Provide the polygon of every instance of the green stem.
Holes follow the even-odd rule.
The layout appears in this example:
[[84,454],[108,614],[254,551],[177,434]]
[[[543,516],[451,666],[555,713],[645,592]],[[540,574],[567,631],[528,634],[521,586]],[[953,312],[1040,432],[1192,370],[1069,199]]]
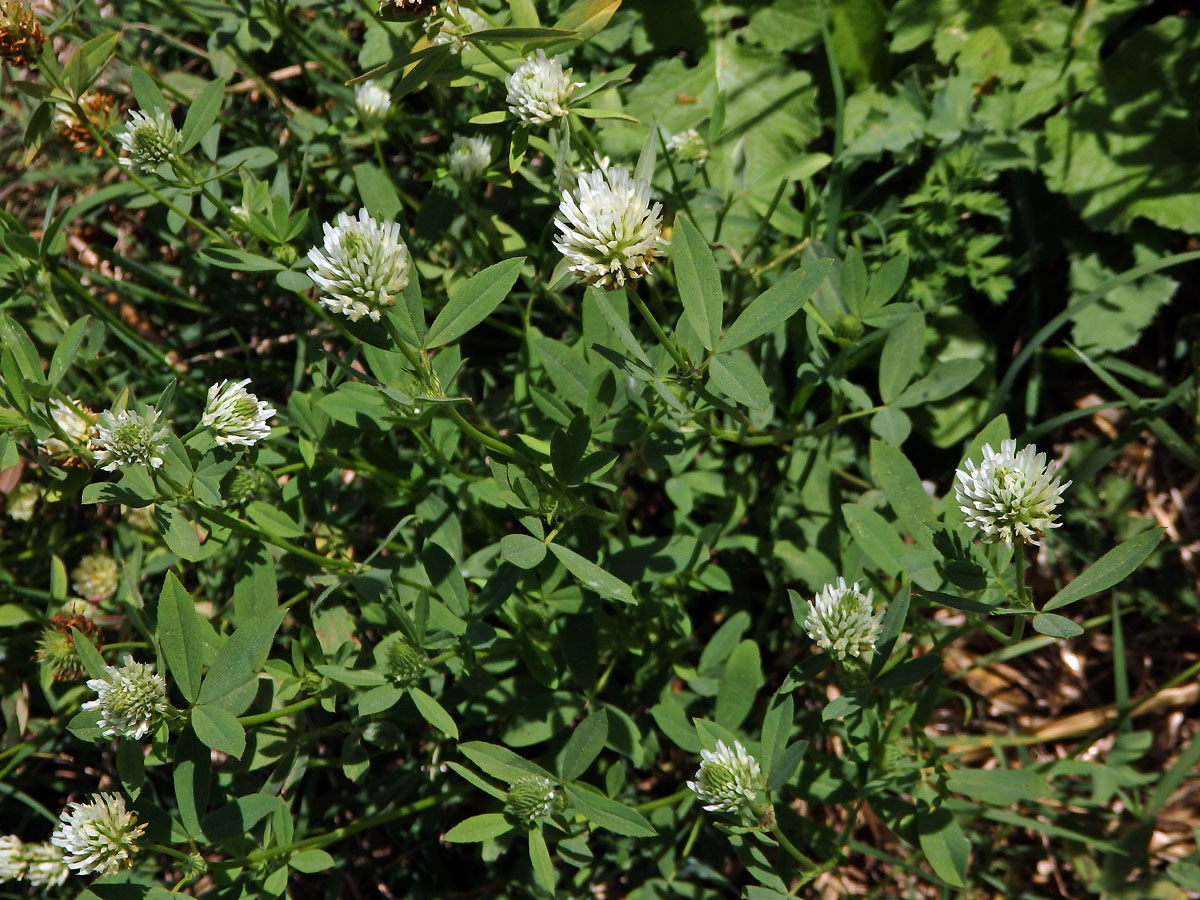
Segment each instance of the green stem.
[[648,324],[659,342],[664,347],[679,369],[683,372],[690,372],[693,368],[681,351],[668,336],[639,295],[635,284],[630,283],[627,294]]
[[511,75],[515,71],[512,67],[500,59],[486,46],[485,42],[468,36],[467,41],[480,52],[503,71]]
[[832,152],[833,160],[830,169],[830,176],[828,184],[826,235],[825,242],[831,250],[836,250],[837,232],[841,214],[843,186],[842,188],[841,157],[843,149],[844,129],[845,85],[836,58],[829,26],[828,14],[821,25],[822,40],[829,68],[834,106],[834,130]]
[[271,534],[251,523],[237,518],[222,511],[206,507],[201,507],[202,515],[215,523],[270,544],[325,568],[346,571],[357,568],[355,563],[319,555],[277,536]]
[[[1018,606],[1032,610],[1032,600],[1027,586],[1025,569],[1026,565],[1023,545],[1017,542],[1015,549],[1015,558]],[[1015,644],[1023,638],[1026,620],[1026,615],[1017,613],[1014,617],[1014,624],[1009,641],[1010,645]]]
[[315,705],[319,702],[318,698],[311,697],[278,709],[256,714],[238,717],[237,721],[244,726],[255,725],[264,723],[287,717]]
[[141,847],[146,850],[161,854],[170,856],[177,859],[186,861],[190,859],[189,854],[168,846],[152,842],[142,842]]
[[444,404],[443,408],[446,410],[448,416],[463,433],[482,445],[508,458],[522,462],[527,462],[526,457],[516,449],[504,442],[487,434],[469,422],[461,415],[453,404]]
[[777,823],[770,828],[770,833],[789,854],[804,866],[810,870],[816,871],[819,868],[813,860],[799,850],[786,836]]

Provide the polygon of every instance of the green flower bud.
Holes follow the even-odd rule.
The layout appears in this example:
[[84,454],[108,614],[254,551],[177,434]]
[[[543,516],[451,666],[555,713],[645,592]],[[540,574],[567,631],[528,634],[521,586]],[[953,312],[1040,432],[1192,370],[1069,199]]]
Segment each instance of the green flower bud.
[[427,666],[427,658],[422,650],[413,646],[401,633],[395,633],[384,640],[380,646],[383,664],[388,675],[401,685],[408,685],[416,681]]
[[521,824],[531,824],[540,819],[550,816],[559,806],[560,798],[556,785],[544,776],[530,775],[515,781],[510,787],[506,795],[505,812],[512,819]]

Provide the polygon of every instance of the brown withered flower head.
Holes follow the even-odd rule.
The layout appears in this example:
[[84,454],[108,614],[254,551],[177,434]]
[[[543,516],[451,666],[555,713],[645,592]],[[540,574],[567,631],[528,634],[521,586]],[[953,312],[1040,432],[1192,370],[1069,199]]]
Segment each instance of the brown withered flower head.
[[90,640],[98,649],[102,646],[100,642],[101,632],[96,624],[84,616],[76,614],[60,614],[52,617],[39,639],[36,658],[46,664],[54,673],[55,680],[75,680],[83,677],[86,673],[76,647],[72,627],[76,628]]
[[[83,93],[77,102],[97,132],[105,134],[112,130],[121,119],[121,111],[114,96],[107,92],[99,90]],[[59,136],[70,143],[78,153],[90,153],[98,158],[104,151],[97,146],[86,123],[80,120],[73,109],[65,104],[59,104],[56,119]]]
[[29,67],[34,65],[46,38],[31,10],[17,0],[0,0],[0,57],[17,67]]
[[417,16],[422,17],[435,14],[440,6],[438,0],[380,0],[379,14],[394,18],[409,16]]

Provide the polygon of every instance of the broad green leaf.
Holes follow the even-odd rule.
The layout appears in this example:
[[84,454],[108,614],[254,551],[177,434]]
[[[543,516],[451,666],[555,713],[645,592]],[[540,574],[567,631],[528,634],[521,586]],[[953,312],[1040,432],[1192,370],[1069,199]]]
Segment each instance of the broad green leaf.
[[452,843],[470,843],[487,841],[504,834],[513,829],[513,825],[502,813],[490,813],[473,816],[456,825],[443,835],[443,840]]
[[748,353],[741,351],[733,351],[715,356],[709,364],[709,386],[738,403],[753,409],[764,409],[770,405],[770,394],[762,375]]
[[545,558],[547,551],[546,543],[529,535],[521,534],[510,534],[502,538],[500,554],[502,558],[507,560],[522,569],[530,569],[535,567]]
[[280,263],[260,255],[237,249],[221,247],[206,247],[197,252],[198,257],[219,267],[239,271],[281,271],[287,268]]
[[248,504],[245,511],[248,518],[270,535],[276,537],[286,539],[302,536],[305,532],[303,528],[286,513],[277,507],[263,501],[255,500]]
[[581,777],[602,750],[608,735],[608,715],[603,708],[590,715],[575,727],[563,751],[560,762],[560,775],[563,781],[571,781]]
[[198,839],[204,837],[201,822],[208,802],[211,789],[212,773],[211,755],[208,748],[199,741],[192,729],[185,729],[174,748],[172,777],[181,822],[191,836]]
[[821,259],[806,264],[803,268],[790,272],[750,303],[719,340],[718,351],[722,353],[738,348],[760,336],[774,330],[794,315],[815,292],[827,276],[833,263],[833,259]]
[[1052,637],[1063,639],[1076,637],[1084,633],[1084,629],[1071,619],[1054,614],[1040,613],[1032,618],[1032,627],[1039,633]]
[[502,261],[483,270],[452,290],[448,301],[433,322],[425,339],[425,348],[430,349],[444,345],[460,338],[476,325],[483,321],[506,297],[514,284],[525,258],[518,257]]
[[227,638],[218,651],[209,670],[202,683],[197,699],[200,704],[221,705],[231,712],[236,711],[228,708],[242,702],[241,689],[256,679],[258,671],[269,654],[275,634],[286,614],[286,610],[278,609],[266,615],[245,622]]
[[603,29],[621,5],[621,0],[581,0],[561,15],[554,28],[561,31],[576,32],[576,40],[588,40]]
[[627,603],[637,604],[630,586],[616,577],[574,551],[559,544],[550,544],[549,549],[567,569],[588,588],[605,597]]
[[898,573],[903,567],[905,545],[892,525],[876,512],[863,506],[853,503],[845,503],[841,508],[843,516],[852,536],[864,554],[880,569],[888,573]]
[[204,646],[204,634],[202,624],[194,602],[173,573],[168,571],[159,598],[157,613],[157,632],[166,665],[185,700],[189,703],[195,702],[201,686]]
[[906,317],[888,330],[879,362],[879,386],[881,399],[885,405],[893,402],[903,391],[917,371],[924,347],[925,329],[924,316],[919,313]]
[[84,316],[70,325],[59,340],[50,362],[47,380],[48,386],[55,387],[73,363],[90,322],[90,316]]
[[536,880],[543,889],[551,894],[553,893],[555,884],[555,872],[541,828],[535,827],[528,830],[528,844],[529,856]]
[[394,221],[399,218],[402,208],[399,196],[390,178],[372,163],[359,163],[353,167],[355,181],[362,204],[372,218],[382,221]]
[[146,113],[153,114],[157,109],[170,114],[169,106],[153,78],[141,67],[134,66],[130,68],[130,83],[135,97],[141,110]]
[[1153,528],[1115,547],[1090,566],[1047,602],[1043,608],[1044,613],[1058,609],[1109,588],[1119,583],[1135,570],[1157,546],[1163,535],[1163,528]]
[[74,638],[75,648],[86,671],[90,678],[97,679],[104,679],[106,674],[105,670],[107,666],[103,658],[89,639],[76,628],[72,626],[71,631]]
[[535,775],[553,780],[553,776],[547,771],[536,764],[525,759],[507,748],[484,742],[470,742],[459,745],[459,750],[485,773],[510,784],[529,775]]
[[870,459],[871,471],[897,517],[911,536],[923,543],[929,539],[929,527],[935,522],[936,518],[932,502],[912,464],[902,452],[887,443],[873,439],[870,443]]
[[659,729],[674,743],[688,753],[697,754],[703,748],[691,721],[683,708],[671,703],[660,703],[650,708],[651,715]]
[[718,688],[714,716],[716,722],[723,727],[733,730],[741,725],[755,702],[757,692],[764,683],[758,646],[753,640],[744,640],[736,647],[726,663]]
[[237,798],[216,810],[204,819],[202,825],[205,837],[212,843],[216,843],[243,835],[264,818],[278,809],[283,801],[278,797],[269,794],[257,793]]
[[938,364],[928,375],[909,386],[894,401],[895,405],[904,408],[926,403],[930,403],[952,396],[969,385],[983,371],[983,364],[977,359],[959,358]]
[[686,314],[702,344],[708,350],[716,349],[720,335],[723,303],[722,285],[716,262],[708,243],[684,215],[677,219],[674,235],[673,262],[680,298]]
[[594,825],[612,832],[632,837],[653,837],[657,831],[641,814],[594,790],[579,784],[568,784],[565,789],[573,807]]
[[333,867],[336,863],[334,857],[325,850],[317,849],[306,849],[292,855],[288,858],[288,866],[304,873],[315,873],[325,871]]
[[226,753],[235,758],[240,758],[245,751],[246,741],[245,731],[234,715],[222,707],[211,704],[202,704],[193,708],[191,716],[191,725],[200,741],[212,749]]
[[457,727],[453,719],[437,700],[417,687],[409,687],[408,691],[416,707],[424,719],[445,734],[455,739],[459,737]]
[[1049,796],[1052,792],[1045,776],[1026,769],[973,769],[958,768],[947,771],[947,787],[953,791],[995,806],[1005,806]]
[[869,286],[859,314],[864,317],[875,313],[896,295],[902,285],[908,269],[908,256],[900,254],[879,266],[872,274]]
[[970,853],[970,844],[961,827],[949,810],[942,807],[935,810],[919,809],[916,816],[920,846],[935,873],[946,882],[957,887],[965,887],[965,879]]
[[205,85],[190,105],[181,132],[180,154],[186,152],[196,145],[216,121],[221,109],[224,97],[225,83],[219,79]]

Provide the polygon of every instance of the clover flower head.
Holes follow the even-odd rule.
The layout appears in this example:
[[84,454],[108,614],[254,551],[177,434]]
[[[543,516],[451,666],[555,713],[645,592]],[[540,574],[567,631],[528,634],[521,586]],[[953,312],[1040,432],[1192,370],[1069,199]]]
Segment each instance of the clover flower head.
[[108,599],[116,592],[120,579],[120,572],[118,563],[110,554],[98,552],[83,557],[71,573],[73,590],[80,596],[94,602],[101,602]]
[[508,108],[515,118],[525,126],[546,125],[568,114],[567,102],[570,96],[579,84],[571,81],[571,69],[564,70],[558,58],[547,59],[543,50],[538,50],[535,56],[529,57],[506,79]]
[[758,799],[762,786],[762,774],[759,764],[740,742],[734,740],[732,748],[719,740],[714,751],[701,750],[701,764],[694,781],[687,782],[687,786],[696,794],[705,809],[712,812],[724,812],[735,813],[748,808]]
[[46,39],[33,12],[23,3],[12,0],[1,0],[0,5],[0,58],[19,68],[33,66]]
[[873,650],[880,631],[882,613],[873,613],[873,592],[869,587],[864,595],[857,582],[848,587],[844,578],[839,577],[836,583],[825,586],[815,599],[810,601],[806,623],[809,636],[819,646],[841,660],[849,656],[860,656]]
[[56,888],[65,883],[71,871],[66,862],[62,850],[50,843],[24,844],[23,857],[25,867],[24,878],[31,886],[42,889]]
[[981,532],[985,541],[1011,544],[1016,541],[1038,544],[1038,538],[1049,529],[1060,526],[1054,509],[1062,502],[1062,495],[1071,482],[1061,483],[1057,475],[1058,463],[1047,463],[1045,453],[1039,453],[1034,445],[1027,445],[1017,452],[1015,439],[1002,440],[999,452],[989,445],[983,447],[983,460],[977,467],[972,460],[956,471],[955,492],[966,525]]
[[449,44],[450,53],[458,55],[467,44],[466,36],[490,28],[489,23],[476,11],[451,3],[446,3],[444,11],[444,18],[435,22],[430,22],[427,32],[428,42],[433,45]]
[[270,429],[267,423],[277,410],[245,389],[251,379],[244,379],[238,382],[225,381],[212,385],[208,390],[205,410],[200,425],[213,429],[216,442],[220,445],[232,445],[252,446],[269,435]]
[[131,112],[125,130],[117,137],[125,154],[121,159],[121,164],[147,172],[151,172],[176,155],[182,136],[175,126],[168,112],[162,109],[156,109],[151,114],[138,110]]
[[132,856],[138,849],[136,841],[140,838],[146,826],[137,822],[136,814],[126,809],[124,797],[113,793],[95,793],[87,803],[71,802],[60,816],[60,822],[49,842],[63,850],[66,866],[80,874],[111,875],[132,864]]
[[383,309],[396,303],[398,295],[409,283],[410,253],[400,237],[400,224],[389,221],[377,222],[363,208],[356,219],[344,212],[339,214],[334,224],[324,223],[324,247],[311,249],[307,255],[314,265],[308,275],[321,289],[320,302],[334,311],[345,315],[353,322],[365,316],[377,322]]
[[559,805],[559,796],[557,786],[548,778],[536,775],[530,775],[518,779],[511,784],[505,798],[505,811],[513,819],[522,824],[529,824],[551,815]]
[[396,632],[381,640],[377,652],[388,675],[401,685],[407,685],[413,683],[427,667],[427,657],[420,648],[415,646],[400,632]]
[[69,443],[56,436],[52,436],[40,442],[41,449],[52,458],[63,458],[77,456],[91,457],[89,446],[95,435],[97,418],[93,410],[70,398],[68,403],[54,397],[49,402],[50,415],[57,428],[65,435]]
[[493,149],[491,140],[485,137],[475,136],[456,136],[450,144],[447,165],[451,175],[463,181],[472,181],[483,175],[487,170],[493,158]]
[[8,493],[5,503],[5,508],[8,516],[14,520],[26,522],[31,520],[43,493],[43,489],[38,484],[31,482],[21,482]]
[[390,92],[384,85],[374,80],[369,80],[355,86],[355,102],[360,121],[369,129],[374,129],[383,124],[391,110],[392,104]]
[[709,153],[709,147],[707,143],[697,130],[692,127],[669,137],[665,145],[667,151],[682,161],[690,162],[699,167],[704,166],[707,161]]
[[610,289],[623,285],[625,281],[644,277],[656,258],[663,255],[662,247],[667,243],[662,237],[662,203],[651,202],[650,187],[646,182],[634,179],[626,167],[614,166],[580,174],[575,191],[564,191],[555,224],[561,235],[553,244],[564,255],[576,280]]
[[166,427],[159,424],[160,413],[152,407],[148,407],[145,413],[123,410],[114,414],[110,409],[101,413],[97,425],[97,433],[93,440],[93,448],[96,461],[107,471],[113,471],[122,466],[141,464],[156,468],[163,464],[163,455],[166,451],[165,440],[169,433]]
[[0,883],[11,880],[18,880],[24,876],[26,864],[23,854],[23,844],[19,837],[11,835],[0,836]]
[[169,707],[166,695],[166,684],[163,676],[154,672],[153,665],[135,662],[127,654],[120,667],[105,666],[103,678],[89,679],[87,687],[97,692],[97,698],[82,705],[82,709],[99,711],[101,715],[97,725],[105,737],[126,737],[139,741],[155,726]]

